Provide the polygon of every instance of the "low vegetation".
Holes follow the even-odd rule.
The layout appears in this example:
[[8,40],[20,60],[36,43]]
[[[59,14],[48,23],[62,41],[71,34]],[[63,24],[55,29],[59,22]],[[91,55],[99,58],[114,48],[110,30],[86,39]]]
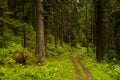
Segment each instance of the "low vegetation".
[[86,52],[86,48],[81,48],[81,50],[77,49],[76,50],[77,54],[78,52],[78,59],[80,59],[85,66],[89,71],[91,74],[93,78],[93,80],[120,80],[120,66],[119,68],[120,64],[113,63],[117,61],[114,60],[112,61],[108,63],[109,62],[104,61],[101,63],[96,62],[95,55],[92,50],[90,52]]
[[[68,57],[69,50],[65,49],[67,48],[58,47],[58,50],[57,51],[53,51],[49,50],[48,53],[49,54],[53,53],[52,54],[54,55],[48,57],[47,62],[45,66],[41,66],[41,64],[39,63],[36,64],[34,58],[30,56],[31,53],[25,49],[20,46],[22,45],[15,45],[5,49],[1,49],[0,58],[0,80],[62,80],[60,79],[65,80],[73,80],[75,79],[75,75],[73,66],[72,66],[71,62]],[[19,50],[20,51],[25,51],[27,55],[28,54],[30,55],[27,57],[26,62],[25,64],[21,64],[17,63],[16,62],[14,59],[14,53]],[[57,56],[56,53],[59,53]],[[52,53],[49,53],[50,52]]]
[[[49,50],[48,53],[47,58],[48,56],[47,62],[45,66],[41,66],[41,64],[40,63],[36,63],[35,59],[32,54],[26,49],[22,48],[22,46],[20,45],[15,45],[14,43],[14,46],[9,47],[5,49],[0,49],[1,50],[0,59],[0,79],[3,80],[17,80],[15,79],[22,80],[62,80],[74,80],[76,77],[75,71],[71,62],[69,58],[67,57],[71,54],[78,54],[77,58],[81,60],[81,61],[85,66],[91,74],[93,78],[93,80],[119,80],[120,78],[120,64],[116,64],[113,62],[108,63],[104,61],[101,63],[96,62],[95,58],[95,54],[92,51],[92,50],[88,53],[86,52],[86,48],[83,47],[79,48],[71,48],[67,45],[65,43],[63,47],[61,47],[59,46],[57,50],[51,49],[47,49]],[[26,62],[25,64],[21,64],[17,63],[16,62],[14,58],[14,53],[19,50],[20,51],[25,51],[27,55],[28,53],[29,55],[26,60]],[[79,66],[80,71],[81,75],[83,78],[84,79],[86,78],[85,74],[82,70],[81,66]],[[48,47],[50,47],[49,45]],[[67,48],[64,48],[65,47]],[[31,54],[31,57],[30,55]]]
[[[78,79],[85,80],[89,78],[90,80],[92,75],[93,80],[120,80],[120,0],[0,0],[0,80],[73,80]],[[88,76],[85,75],[89,73],[89,77]]]

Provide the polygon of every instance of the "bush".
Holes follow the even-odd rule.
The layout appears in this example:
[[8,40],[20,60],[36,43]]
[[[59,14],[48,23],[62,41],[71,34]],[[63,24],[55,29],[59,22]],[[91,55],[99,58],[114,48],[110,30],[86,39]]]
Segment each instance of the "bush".
[[27,56],[26,60],[26,64],[31,64],[31,62],[34,62],[34,57],[32,53],[31,53],[26,49],[21,46],[21,45],[13,43],[12,45],[7,48],[2,49],[1,47],[0,50],[1,51],[0,54],[0,65],[14,65],[15,61],[16,63],[15,58],[15,53],[18,52],[25,52],[26,57]]
[[0,49],[1,53],[0,51],[0,64],[3,65],[10,65],[15,63],[15,62],[12,58],[12,54],[10,54],[10,51],[6,49]]

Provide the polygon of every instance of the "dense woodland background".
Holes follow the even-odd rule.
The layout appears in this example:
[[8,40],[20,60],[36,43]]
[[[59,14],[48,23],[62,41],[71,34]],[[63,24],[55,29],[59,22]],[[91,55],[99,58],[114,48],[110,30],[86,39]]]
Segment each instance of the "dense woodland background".
[[[86,67],[90,72],[94,80],[120,80],[120,22],[120,0],[62,0],[0,0],[0,68],[0,80],[16,80],[16,78],[19,80],[27,80],[25,79],[32,80],[75,80],[75,75],[74,70],[72,64],[69,60],[68,56],[72,54],[77,53],[77,58],[81,60]],[[84,77],[82,80],[86,80]]]

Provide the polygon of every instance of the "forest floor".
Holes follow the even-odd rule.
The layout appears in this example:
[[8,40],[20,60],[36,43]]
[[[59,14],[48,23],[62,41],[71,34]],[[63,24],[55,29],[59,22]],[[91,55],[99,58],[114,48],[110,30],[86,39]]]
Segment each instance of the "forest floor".
[[[82,63],[78,58],[77,60],[77,54],[72,54],[74,55],[70,55],[69,57],[72,62],[72,64],[74,67],[76,75],[76,80],[92,80],[92,77],[90,73],[89,72]],[[83,74],[84,74],[84,75],[83,76]]]

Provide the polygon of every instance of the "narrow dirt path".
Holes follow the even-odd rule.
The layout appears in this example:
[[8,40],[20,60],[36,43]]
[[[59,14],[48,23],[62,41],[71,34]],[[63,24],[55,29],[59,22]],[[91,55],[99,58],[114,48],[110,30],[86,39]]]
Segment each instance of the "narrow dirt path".
[[75,70],[77,77],[76,75],[76,80],[81,80],[80,69],[79,71],[78,65],[75,61],[73,57],[71,56],[68,57],[71,59],[71,60]]
[[92,77],[89,72],[81,62],[82,61],[78,60],[79,65],[81,66],[87,77],[87,80],[92,80]]
[[89,72],[81,62],[81,61],[77,59],[77,54],[73,54],[75,55],[70,55],[69,57],[71,60],[75,70],[76,74],[77,75],[76,80],[82,80],[82,78],[78,65],[80,65],[80,66],[83,70],[86,75],[86,80],[92,80],[92,77]]

